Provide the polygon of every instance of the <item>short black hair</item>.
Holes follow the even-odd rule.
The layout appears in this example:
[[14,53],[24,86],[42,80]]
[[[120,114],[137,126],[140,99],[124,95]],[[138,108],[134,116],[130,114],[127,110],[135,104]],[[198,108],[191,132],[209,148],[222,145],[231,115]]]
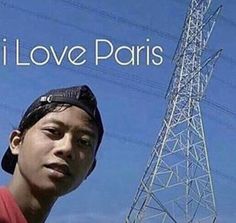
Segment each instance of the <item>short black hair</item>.
[[30,113],[26,118],[21,121],[19,126],[17,129],[23,134],[35,124],[42,118],[49,113],[54,112],[59,112],[64,110],[67,108],[71,107],[73,105],[67,104],[61,104],[54,102],[52,103],[43,105],[37,108]]

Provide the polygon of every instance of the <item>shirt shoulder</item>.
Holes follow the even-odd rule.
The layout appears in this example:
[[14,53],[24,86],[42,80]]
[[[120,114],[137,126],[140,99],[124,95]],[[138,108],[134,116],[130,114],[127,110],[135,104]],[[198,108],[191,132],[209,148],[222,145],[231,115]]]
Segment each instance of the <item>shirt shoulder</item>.
[[7,187],[0,187],[0,222],[3,223],[27,223],[27,222],[23,214],[17,204],[14,198],[10,192]]

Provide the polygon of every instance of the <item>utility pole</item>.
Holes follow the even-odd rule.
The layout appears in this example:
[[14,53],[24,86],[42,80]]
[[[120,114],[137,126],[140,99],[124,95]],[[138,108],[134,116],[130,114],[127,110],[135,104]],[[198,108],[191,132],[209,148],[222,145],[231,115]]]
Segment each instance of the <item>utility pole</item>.
[[222,7],[220,6],[213,14],[206,18],[206,13],[211,3],[211,0],[191,0],[185,20],[183,30],[173,60],[175,64],[175,68],[169,86],[166,97],[168,100],[168,104],[163,123],[152,152],[132,205],[125,222],[132,223],[215,223],[217,214],[212,180],[205,138],[200,106],[200,102],[203,97],[215,64],[220,55],[221,49],[209,58],[203,61],[203,53]]

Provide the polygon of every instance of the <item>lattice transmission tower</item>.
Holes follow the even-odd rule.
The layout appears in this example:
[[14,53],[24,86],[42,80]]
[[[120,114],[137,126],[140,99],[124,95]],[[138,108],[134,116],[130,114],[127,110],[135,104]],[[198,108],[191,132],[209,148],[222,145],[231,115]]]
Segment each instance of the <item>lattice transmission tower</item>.
[[203,53],[213,29],[217,18],[221,10],[221,6],[212,14],[208,17],[206,14],[210,6],[211,0],[191,0],[186,17],[182,33],[174,57],[175,67],[171,81],[167,92],[168,104],[162,126],[137,192],[125,222],[130,223],[210,223],[216,222],[216,209],[214,193],[203,126],[200,103],[212,74],[213,69],[216,62],[220,55],[221,49],[209,58],[203,61]]

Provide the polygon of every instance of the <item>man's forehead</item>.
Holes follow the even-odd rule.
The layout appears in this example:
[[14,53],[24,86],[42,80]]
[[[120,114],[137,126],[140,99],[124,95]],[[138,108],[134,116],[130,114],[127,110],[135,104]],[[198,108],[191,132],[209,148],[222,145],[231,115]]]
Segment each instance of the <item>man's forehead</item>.
[[43,117],[40,121],[41,124],[54,123],[59,125],[68,126],[72,126],[77,127],[81,129],[83,126],[83,129],[93,130],[94,132],[95,128],[97,131],[97,125],[96,123],[90,115],[89,115],[83,110],[77,107],[73,106],[69,107],[60,111],[54,111],[49,113]]

